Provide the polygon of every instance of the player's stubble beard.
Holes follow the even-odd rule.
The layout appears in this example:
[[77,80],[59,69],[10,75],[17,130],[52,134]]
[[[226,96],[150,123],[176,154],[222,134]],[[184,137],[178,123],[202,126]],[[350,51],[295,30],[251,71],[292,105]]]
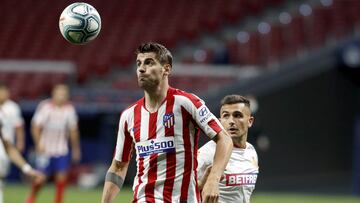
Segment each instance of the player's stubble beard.
[[147,77],[145,78],[138,78],[138,86],[144,90],[147,91],[152,91],[156,89],[159,85],[160,84],[160,80],[156,79],[152,79],[152,78]]
[[247,137],[247,131],[240,134],[232,135],[231,136],[232,140],[235,146],[240,146],[244,141],[244,139],[246,143]]

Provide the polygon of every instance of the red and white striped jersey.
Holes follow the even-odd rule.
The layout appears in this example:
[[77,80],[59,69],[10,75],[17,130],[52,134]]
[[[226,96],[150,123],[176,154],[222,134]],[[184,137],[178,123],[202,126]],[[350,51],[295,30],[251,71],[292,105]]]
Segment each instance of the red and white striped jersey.
[[120,119],[119,126],[115,157],[114,158],[119,161],[129,161],[133,150],[136,149],[137,170],[137,174],[134,180],[133,191],[134,189],[134,198],[133,202],[182,202],[195,203],[200,202],[200,196],[197,185],[197,173],[196,175],[197,161],[198,137],[201,129],[210,138],[214,137],[223,129],[217,118],[211,113],[202,100],[192,94],[173,88],[169,88],[166,98],[160,107],[157,112],[151,113],[147,111],[144,104],[145,100],[142,98],[123,112]]
[[69,150],[68,147],[68,141],[70,129],[77,127],[78,120],[77,115],[75,109],[72,104],[68,103],[68,104],[62,106],[58,106],[54,104],[51,100],[46,100],[41,102],[37,108],[32,120],[32,123],[37,125],[42,128],[40,139],[40,144],[44,146],[45,150],[44,154],[48,156],[62,156],[67,154]]

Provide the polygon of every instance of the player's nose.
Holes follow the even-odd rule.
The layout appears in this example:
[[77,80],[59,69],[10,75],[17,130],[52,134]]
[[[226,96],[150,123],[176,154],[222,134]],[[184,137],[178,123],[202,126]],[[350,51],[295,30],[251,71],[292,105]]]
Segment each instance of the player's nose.
[[143,65],[142,65],[138,67],[138,72],[141,73],[145,73],[146,71]]
[[234,120],[232,116],[230,116],[228,120],[229,124],[234,125],[235,124]]

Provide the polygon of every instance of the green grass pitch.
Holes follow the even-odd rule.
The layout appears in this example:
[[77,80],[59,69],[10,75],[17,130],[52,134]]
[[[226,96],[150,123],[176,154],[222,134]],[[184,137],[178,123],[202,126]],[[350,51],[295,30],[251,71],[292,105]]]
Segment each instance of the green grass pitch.
[[[357,198],[352,196],[322,195],[287,193],[269,193],[259,192],[255,191],[252,198],[252,203],[360,203],[360,197]],[[81,189],[74,187],[68,187],[65,196],[64,203],[75,203],[79,202],[86,203],[100,203],[102,188],[93,189],[87,190]],[[4,189],[5,203],[23,203],[26,195],[29,190],[29,185],[19,185],[7,184]],[[53,202],[54,194],[54,187],[51,185],[46,185],[39,195],[37,203],[49,203]],[[123,188],[123,189],[117,198],[115,203],[131,203],[132,199],[132,192],[130,188]]]

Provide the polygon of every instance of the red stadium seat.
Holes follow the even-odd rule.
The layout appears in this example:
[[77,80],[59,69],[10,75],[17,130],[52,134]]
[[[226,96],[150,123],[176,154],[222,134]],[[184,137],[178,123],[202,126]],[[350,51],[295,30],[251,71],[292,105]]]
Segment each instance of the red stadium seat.
[[[165,0],[152,1],[130,0],[117,1],[113,0],[92,0],[88,2],[95,6],[101,14],[103,25],[101,33],[96,40],[84,46],[73,45],[63,39],[58,29],[58,20],[60,12],[73,1],[65,0],[52,1],[48,0],[39,1],[35,4],[32,0],[2,0],[0,9],[0,13],[5,17],[0,34],[0,59],[70,60],[77,65],[77,80],[80,84],[85,83],[93,74],[103,76],[109,74],[114,66],[124,69],[130,68],[134,60],[134,50],[139,43],[147,41],[157,41],[165,44],[170,48],[174,48],[183,41],[194,42],[204,33],[215,32],[224,25],[239,23],[248,16],[257,16],[266,15],[269,8],[280,5],[289,1],[279,0],[215,0],[211,1],[203,0],[194,1],[190,0],[173,1]],[[249,29],[249,41],[241,43],[235,40],[236,36],[225,42],[228,49],[230,62],[237,64],[252,64],[263,65],[267,62],[277,62],[290,55],[296,55],[309,48],[315,48],[323,46],[327,39],[332,38],[341,39],[359,28],[360,22],[360,1],[354,0],[333,0],[333,5],[326,7],[319,4],[314,6],[312,16],[305,17],[294,14],[290,23],[280,26],[275,23],[271,23],[272,30],[266,35],[260,35],[256,31]],[[207,58],[200,63],[210,63],[214,62],[212,54],[213,50],[206,50]],[[189,63],[199,63],[191,57],[185,56],[180,60]],[[130,88],[129,83],[114,82],[114,86],[123,86]],[[0,79],[5,81],[14,79],[1,75]],[[17,97],[22,95],[21,91],[15,88]],[[44,83],[44,90],[48,90],[49,84]],[[34,89],[33,96],[39,93]],[[206,83],[200,83],[200,89]]]

